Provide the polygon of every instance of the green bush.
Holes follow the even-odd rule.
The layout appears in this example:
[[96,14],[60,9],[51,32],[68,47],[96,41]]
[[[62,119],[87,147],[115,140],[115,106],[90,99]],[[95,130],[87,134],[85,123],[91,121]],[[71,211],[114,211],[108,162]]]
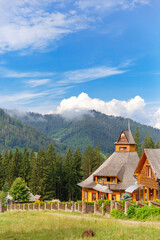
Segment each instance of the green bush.
[[134,204],[132,204],[132,206],[131,204],[127,210],[127,218],[135,218],[135,216],[136,212],[139,207],[138,205]]
[[102,204],[103,203],[104,203],[108,205],[110,205],[110,200],[106,200],[100,199],[101,200],[97,200],[97,203],[101,208]]
[[80,204],[82,207],[82,200],[77,200],[76,204],[77,203]]
[[117,218],[121,218],[122,219],[126,218],[125,214],[122,212],[116,209],[113,209],[110,213],[111,216]]
[[86,205],[94,205],[94,202],[86,202]]
[[136,210],[135,215],[136,219],[145,219],[151,216],[159,216],[160,214],[160,208],[155,206],[145,206],[141,208],[139,208]]

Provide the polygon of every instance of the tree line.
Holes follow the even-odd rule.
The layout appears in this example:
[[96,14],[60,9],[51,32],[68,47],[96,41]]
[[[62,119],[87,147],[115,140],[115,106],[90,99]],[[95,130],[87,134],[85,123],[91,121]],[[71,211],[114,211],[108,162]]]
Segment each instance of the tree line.
[[9,190],[16,178],[20,177],[24,180],[32,193],[35,194],[41,195],[44,201],[45,200],[59,199],[62,201],[72,200],[76,200],[81,199],[81,188],[77,186],[77,183],[80,182],[87,177],[97,168],[102,164],[103,158],[100,151],[100,147],[93,148],[92,146],[89,146],[83,154],[77,149],[73,152],[69,147],[66,154],[63,158],[61,155],[56,153],[52,142],[45,150],[41,148],[36,154],[33,149],[30,151],[26,148],[21,152],[17,147],[15,151],[11,150],[7,151],[3,154],[0,154],[0,190],[4,190],[6,187],[6,185]]
[[134,139],[136,143],[136,147],[135,148],[140,158],[142,154],[142,153],[145,148],[152,149],[156,148],[160,148],[160,144],[159,140],[156,144],[153,140],[151,136],[150,138],[148,131],[147,131],[144,139],[142,143],[140,140],[140,138],[141,136],[137,127],[134,135]]
[[[0,154],[0,190],[10,189],[14,181],[20,176],[26,183],[32,193],[35,194],[41,195],[44,200],[60,199],[62,201],[73,200],[77,200],[81,199],[81,188],[77,186],[77,182],[78,183],[85,179],[101,165],[104,160],[104,158],[100,150],[100,145],[95,148],[92,146],[88,146],[85,152],[81,153],[80,149],[78,148],[74,151],[69,147],[65,155],[61,155],[58,153],[56,153],[53,143],[52,143],[44,149],[40,148],[39,152],[34,152],[34,150],[29,150],[28,148],[24,148],[23,152],[19,149],[6,151],[4,154]],[[138,127],[135,132],[134,137],[136,144],[136,150],[139,156],[140,157],[144,148],[160,148],[160,141],[156,145],[147,132],[144,140],[141,144],[140,139],[140,135]],[[106,159],[109,155],[105,156]]]

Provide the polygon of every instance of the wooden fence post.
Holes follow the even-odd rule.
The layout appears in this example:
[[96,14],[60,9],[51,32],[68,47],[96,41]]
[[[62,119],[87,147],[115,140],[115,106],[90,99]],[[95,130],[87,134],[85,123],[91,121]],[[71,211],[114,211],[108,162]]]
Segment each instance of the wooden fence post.
[[148,206],[152,206],[152,204],[150,200],[148,203]]
[[86,203],[83,199],[82,204],[82,213],[85,214],[86,212]]
[[114,202],[115,201],[111,200],[110,205],[110,213],[113,209],[113,206]]
[[94,214],[96,214],[96,202],[94,202]]
[[119,203],[115,202],[115,209],[118,209],[118,204]]
[[125,215],[127,215],[128,203],[129,202],[125,201]]
[[2,213],[2,202],[0,202],[0,213]]
[[104,217],[105,213],[105,206],[103,202],[102,204],[102,214]]
[[74,207],[75,209],[74,202],[75,201],[72,201],[71,204],[71,212],[74,212]]

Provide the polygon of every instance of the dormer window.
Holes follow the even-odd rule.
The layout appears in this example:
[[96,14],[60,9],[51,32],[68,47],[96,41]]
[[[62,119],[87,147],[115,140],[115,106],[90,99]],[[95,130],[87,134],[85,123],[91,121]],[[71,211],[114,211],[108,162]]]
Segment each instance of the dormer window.
[[127,149],[127,147],[120,147],[119,150],[122,151],[126,151]]

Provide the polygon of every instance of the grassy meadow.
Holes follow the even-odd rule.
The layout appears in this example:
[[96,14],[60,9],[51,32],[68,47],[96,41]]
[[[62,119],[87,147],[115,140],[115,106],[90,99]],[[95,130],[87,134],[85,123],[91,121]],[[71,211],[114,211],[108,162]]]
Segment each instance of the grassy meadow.
[[88,217],[88,214],[85,219],[82,214],[73,214],[53,213],[45,211],[39,212],[33,211],[34,212],[6,212],[0,215],[0,240],[55,240],[59,240],[66,239],[71,240],[81,239],[82,232],[87,229],[92,229],[97,234],[92,238],[95,240],[99,240],[103,239],[108,240],[142,240],[156,240],[160,239],[160,226],[155,223],[151,224],[137,223],[137,224],[130,222],[125,222],[122,220],[117,220],[108,218],[104,218]]

